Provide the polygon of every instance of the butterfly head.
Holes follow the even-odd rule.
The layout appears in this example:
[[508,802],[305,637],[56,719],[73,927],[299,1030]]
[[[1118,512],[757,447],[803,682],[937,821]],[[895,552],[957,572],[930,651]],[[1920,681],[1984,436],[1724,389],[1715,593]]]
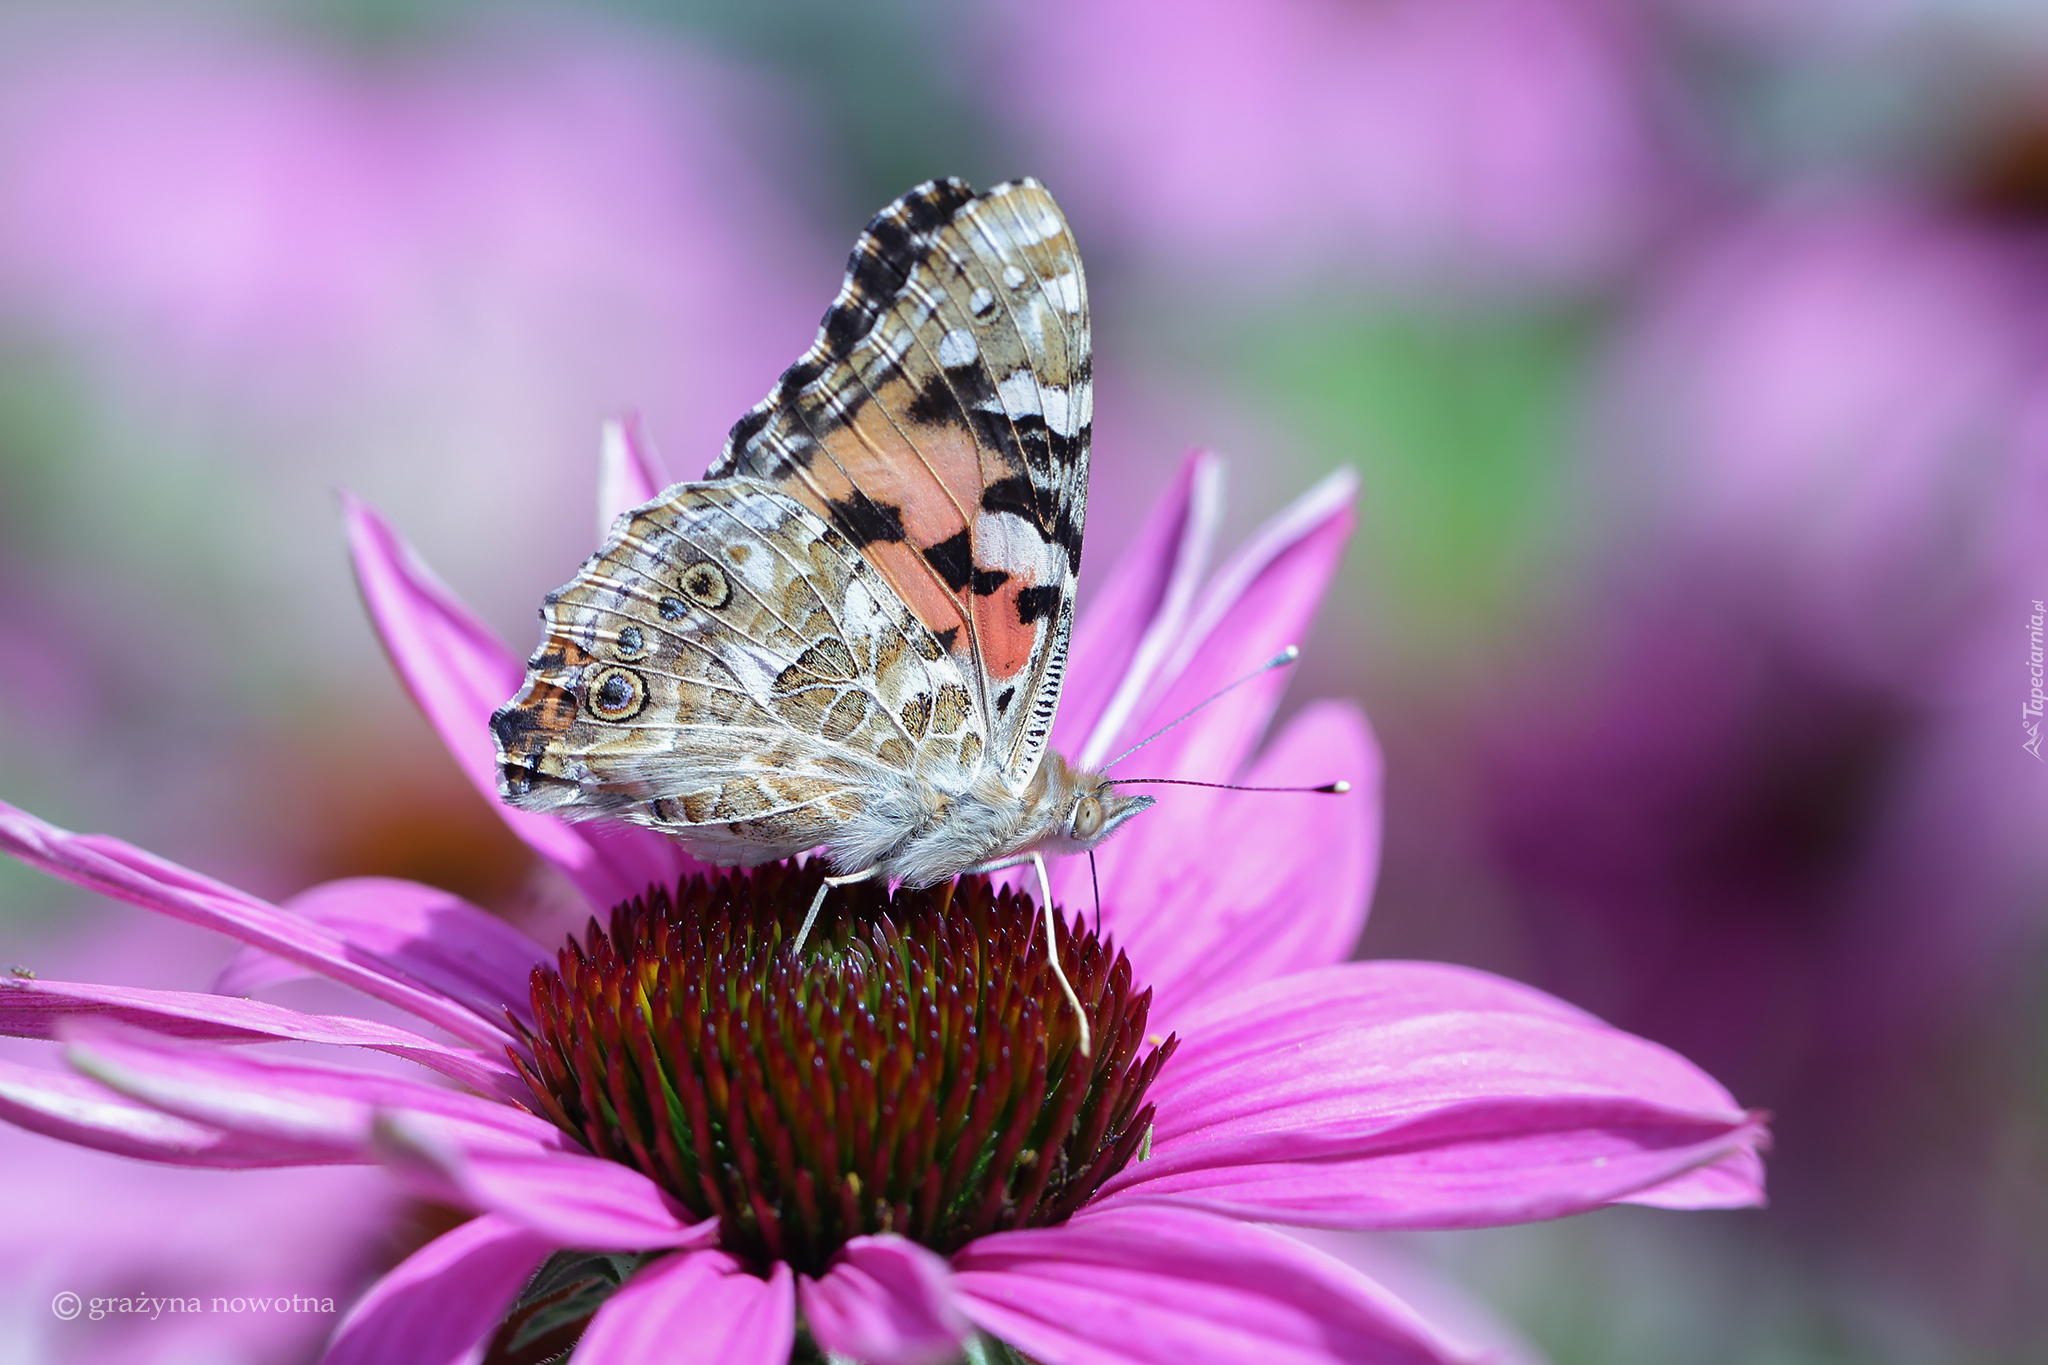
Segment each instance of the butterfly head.
[[1059,829],[1046,846],[1049,851],[1068,853],[1087,851],[1099,844],[1130,818],[1154,804],[1155,797],[1125,794],[1115,790],[1106,777],[1096,773],[1077,773],[1072,796]]

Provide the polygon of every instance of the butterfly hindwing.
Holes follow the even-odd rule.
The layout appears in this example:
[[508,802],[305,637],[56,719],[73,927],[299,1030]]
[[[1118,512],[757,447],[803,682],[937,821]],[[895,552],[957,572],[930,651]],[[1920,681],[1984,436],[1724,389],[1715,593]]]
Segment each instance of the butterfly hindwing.
[[810,349],[785,373],[770,396],[737,424],[709,478],[758,479],[819,515],[852,545],[924,628],[960,663],[1000,776],[1013,792],[1028,784],[1044,751],[1060,693],[1085,516],[1093,390],[1086,289],[1077,249],[1055,202],[1034,180],[1015,181],[978,196],[957,180],[922,185],[880,213],[857,242],[844,283]]
[[901,788],[911,773],[945,791],[977,768],[987,743],[959,666],[840,533],[811,511],[755,479],[735,478],[679,486],[620,520],[606,546],[543,609],[546,634],[520,694],[494,718],[507,796],[526,808],[618,816],[677,835],[700,855],[723,864],[754,864],[820,845]]

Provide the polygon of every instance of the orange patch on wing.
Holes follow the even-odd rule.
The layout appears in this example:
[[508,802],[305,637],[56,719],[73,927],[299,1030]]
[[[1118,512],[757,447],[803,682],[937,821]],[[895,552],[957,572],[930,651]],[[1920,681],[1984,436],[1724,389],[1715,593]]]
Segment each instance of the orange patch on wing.
[[573,694],[556,683],[533,677],[522,692],[517,708],[523,717],[520,732],[503,744],[505,757],[511,761],[538,763],[540,771],[560,776],[563,766],[558,756],[549,756],[548,749],[565,735],[577,718],[578,704]]
[[906,533],[920,545],[933,545],[958,533],[968,521],[977,514],[984,486],[979,450],[964,429],[947,426],[922,426],[911,429],[912,444],[951,497],[919,496],[919,486],[929,490],[930,479],[921,477],[916,467],[905,469],[900,463],[894,466],[894,480],[902,486],[901,505]]
[[821,444],[836,468],[816,464],[810,472],[832,498],[842,498],[856,488],[874,503],[898,508],[907,535],[920,546],[936,544],[958,533],[975,513],[983,490],[983,476],[978,451],[966,430],[948,426],[922,425],[900,430],[886,412],[898,404],[871,402],[863,406],[852,424],[827,433]]
[[985,665],[996,678],[1012,677],[1028,664],[1035,632],[1016,623],[1013,587],[987,600],[1004,604],[999,608],[971,606],[967,593],[953,594],[924,558],[921,551],[957,536],[978,513],[985,480],[982,453],[965,429],[949,425],[924,424],[900,430],[885,413],[900,403],[865,403],[853,423],[830,431],[821,442],[831,461],[817,461],[808,472],[810,486],[791,490],[802,501],[829,516],[822,502],[848,499],[856,490],[879,507],[893,508],[900,517],[906,539],[902,542],[873,542],[861,551],[925,626],[936,634],[957,628],[954,650],[965,658],[972,648],[966,624],[971,609]]
[[907,542],[878,542],[865,547],[862,553],[872,563],[921,623],[936,635],[955,628],[959,633],[954,646],[956,652],[964,653],[967,649],[966,608],[933,572],[916,547]]
[[954,629],[953,653],[966,660],[978,645],[982,670],[995,682],[1018,677],[1030,665],[1040,641],[1038,624],[1019,621],[1016,595],[1033,582],[1015,572],[991,595],[951,592],[921,552],[956,536],[980,516],[980,501],[988,480],[1014,473],[976,443],[966,427],[931,423],[899,427],[900,416],[910,405],[910,385],[897,382],[885,385],[875,400],[863,404],[853,420],[823,432],[820,442],[828,458],[816,461],[784,491],[829,519],[829,503],[846,501],[858,494],[899,516],[906,540],[870,542],[860,550],[921,623],[936,635]]
[[974,611],[983,664],[989,678],[998,681],[1016,676],[1030,663],[1037,640],[1038,623],[1026,624],[1019,619],[1017,597],[1023,589],[1032,586],[1029,582],[1013,576],[994,593],[976,600]]

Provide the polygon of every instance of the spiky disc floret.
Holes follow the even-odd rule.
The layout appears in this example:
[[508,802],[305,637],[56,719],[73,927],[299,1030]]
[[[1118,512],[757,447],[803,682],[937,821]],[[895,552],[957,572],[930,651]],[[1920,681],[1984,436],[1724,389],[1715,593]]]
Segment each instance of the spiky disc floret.
[[850,1236],[892,1231],[946,1254],[989,1232],[1062,1222],[1137,1152],[1153,1117],[1143,1095],[1175,1044],[1145,1047],[1150,991],[1133,994],[1129,962],[1076,924],[1060,933],[1061,962],[1090,1018],[1095,1055],[1080,1056],[1078,1022],[1058,991],[1032,899],[975,877],[892,896],[867,883],[835,896],[800,960],[789,945],[825,869],[816,864],[785,864],[658,888],[612,911],[609,933],[596,923],[531,976],[533,1065],[515,1057],[545,1114],[601,1155],[640,1168],[697,1215],[720,1217],[723,1246],[756,1266],[780,1259],[815,1275]]

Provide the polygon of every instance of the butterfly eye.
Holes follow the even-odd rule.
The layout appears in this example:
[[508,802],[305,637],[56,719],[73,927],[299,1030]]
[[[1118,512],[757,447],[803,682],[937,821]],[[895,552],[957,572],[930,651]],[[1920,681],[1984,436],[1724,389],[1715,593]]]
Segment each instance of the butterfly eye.
[[731,598],[731,586],[725,574],[715,565],[708,562],[700,562],[685,571],[680,580],[680,586],[684,594],[702,606],[713,609],[723,607]]
[[1082,797],[1076,806],[1072,819],[1071,829],[1073,837],[1084,841],[1094,839],[1101,831],[1105,820],[1100,801],[1091,795]]
[[587,693],[587,706],[599,719],[614,722],[629,719],[640,711],[645,702],[645,687],[638,675],[627,669],[611,668],[599,673],[592,682]]
[[640,627],[631,624],[621,627],[616,634],[614,644],[616,655],[622,660],[633,661],[643,657],[647,650],[644,634]]

